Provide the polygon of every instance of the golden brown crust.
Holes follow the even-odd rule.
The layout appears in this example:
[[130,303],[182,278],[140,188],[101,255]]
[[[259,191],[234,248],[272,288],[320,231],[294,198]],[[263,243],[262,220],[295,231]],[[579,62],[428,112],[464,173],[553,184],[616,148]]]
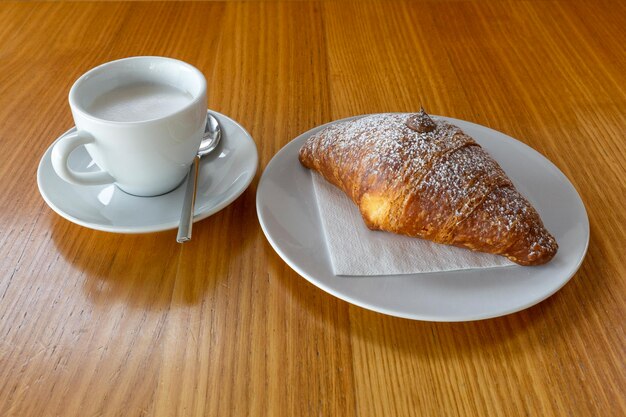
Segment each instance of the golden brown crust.
[[538,265],[549,261],[557,251],[556,241],[545,228],[537,212],[525,198],[521,196],[501,168],[476,142],[457,127],[440,120],[431,119],[423,110],[416,114],[379,114],[333,125],[308,138],[300,151],[299,159],[304,166],[317,171],[330,182],[343,190],[357,205],[367,226],[374,230],[383,230],[505,256],[520,265]]

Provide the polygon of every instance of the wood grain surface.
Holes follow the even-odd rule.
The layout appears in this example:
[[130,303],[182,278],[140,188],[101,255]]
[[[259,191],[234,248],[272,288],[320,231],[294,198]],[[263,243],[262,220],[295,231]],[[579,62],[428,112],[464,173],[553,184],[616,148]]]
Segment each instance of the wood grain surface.
[[[0,3],[0,416],[615,416],[626,415],[626,226],[626,3],[617,1],[427,1],[184,3],[58,3]],[[274,253],[261,232],[254,209],[257,179],[272,156],[295,136],[321,123],[361,113],[416,110],[422,105],[432,113],[468,120],[500,130],[527,143],[551,159],[574,183],[587,207],[592,235],[588,254],[578,273],[559,293],[528,310],[497,319],[455,324],[420,322],[389,317],[352,306],[321,291],[297,275]],[[36,187],[38,160],[53,140],[73,124],[67,101],[68,88],[79,75],[102,62],[133,55],[163,55],[182,59],[201,69],[209,81],[209,106],[240,121],[254,136],[260,153],[260,169],[251,187],[230,206],[195,226],[193,242],[181,246],[175,242],[176,231],[144,235],[119,235],[88,230],[62,219],[46,206]]]

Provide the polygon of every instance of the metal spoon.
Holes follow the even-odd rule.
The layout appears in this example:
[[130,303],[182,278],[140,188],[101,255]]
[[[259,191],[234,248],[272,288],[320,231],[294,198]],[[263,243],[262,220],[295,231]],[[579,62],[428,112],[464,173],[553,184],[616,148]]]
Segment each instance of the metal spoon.
[[213,151],[217,146],[221,139],[221,129],[216,118],[207,112],[207,116],[204,135],[198,151],[191,165],[187,178],[187,182],[185,196],[182,209],[177,238],[177,242],[182,243],[191,239],[196,192],[198,171],[200,159]]

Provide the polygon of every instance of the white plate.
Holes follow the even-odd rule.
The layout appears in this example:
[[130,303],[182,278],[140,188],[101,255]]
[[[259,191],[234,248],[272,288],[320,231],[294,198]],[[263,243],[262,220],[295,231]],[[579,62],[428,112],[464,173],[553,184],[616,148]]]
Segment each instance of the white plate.
[[436,321],[460,321],[484,319],[508,314],[530,307],[555,293],[574,275],[586,254],[589,238],[589,224],[584,206],[577,192],[563,173],[545,157],[526,145],[504,134],[480,125],[445,117],[440,117],[461,128],[487,150],[500,164],[518,188],[538,210],[548,230],[553,233],[559,244],[559,252],[547,265],[532,267],[515,266],[499,268],[405,275],[361,277],[341,277],[333,275],[324,237],[312,184],[311,173],[298,162],[298,151],[308,137],[332,123],[315,128],[297,137],[277,153],[265,169],[259,184],[257,194],[257,212],[263,230],[271,245],[289,266],[316,286],[350,303],[385,314],[412,319]]
[[[79,186],[67,183],[56,175],[50,160],[52,144],[41,159],[37,174],[38,187],[43,198],[54,211],[71,222],[93,229],[121,233],[143,233],[160,231],[178,227],[185,188],[182,184],[176,189],[166,194],[154,197],[139,197],[127,194],[113,185],[87,186]],[[218,120],[222,129],[222,140],[217,149],[207,156],[201,159],[194,216],[194,222],[201,220],[217,212],[232,202],[248,187],[256,172],[258,161],[257,149],[253,139],[243,127],[225,115],[210,111]],[[77,171],[98,170],[83,146],[72,152],[69,162],[71,168]],[[76,129],[72,128],[62,136]]]

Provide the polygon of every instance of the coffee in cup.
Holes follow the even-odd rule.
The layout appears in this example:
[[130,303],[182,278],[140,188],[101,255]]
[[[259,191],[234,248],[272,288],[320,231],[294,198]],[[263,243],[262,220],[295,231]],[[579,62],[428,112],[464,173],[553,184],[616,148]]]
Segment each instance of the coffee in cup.
[[[97,185],[114,183],[125,192],[140,196],[152,196],[165,193],[177,187],[184,179],[199,147],[204,131],[207,107],[206,102],[206,81],[202,73],[191,65],[178,60],[162,57],[132,57],[103,64],[87,72],[76,81],[70,91],[69,100],[77,131],[61,138],[55,145],[52,152],[52,163],[57,174],[66,181],[80,185]],[[101,170],[96,172],[75,172],[68,167],[68,158],[73,149],[83,145]]]

